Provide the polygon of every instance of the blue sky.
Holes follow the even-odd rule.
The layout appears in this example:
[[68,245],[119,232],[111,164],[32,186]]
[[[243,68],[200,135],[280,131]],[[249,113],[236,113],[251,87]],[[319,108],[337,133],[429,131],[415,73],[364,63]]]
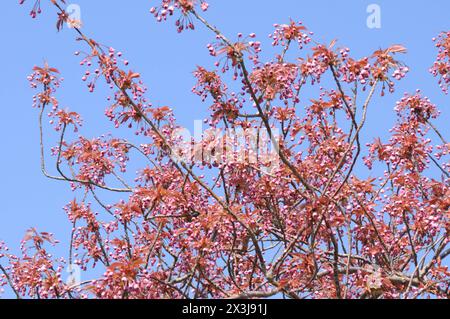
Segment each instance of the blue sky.
[[[2,178],[0,197],[0,240],[6,241],[11,248],[17,248],[24,233],[31,226],[54,233],[62,242],[60,253],[66,256],[66,250],[62,250],[69,237],[70,225],[62,209],[74,196],[66,185],[46,179],[40,174],[37,111],[31,107],[33,93],[26,79],[32,67],[46,60],[61,71],[65,79],[59,94],[61,104],[82,114],[85,124],[82,133],[89,136],[97,136],[106,132],[115,132],[112,125],[103,116],[108,92],[101,90],[89,94],[81,79],[84,69],[79,66],[79,58],[72,54],[81,48],[72,31],[66,28],[60,33],[55,32],[56,14],[46,1],[42,1],[43,14],[34,20],[27,16],[34,0],[28,0],[25,6],[19,6],[16,1],[3,1],[0,13],[0,30],[2,45],[0,52],[1,71],[0,92],[2,113],[0,129],[2,144],[0,163]],[[239,32],[246,34],[255,32],[267,53],[271,53],[269,34],[273,29],[273,23],[284,23],[291,19],[303,21],[306,26],[315,33],[315,40],[327,42],[337,38],[340,44],[350,47],[357,58],[366,55],[379,48],[399,43],[408,48],[408,54],[402,57],[411,70],[407,78],[399,84],[394,95],[378,100],[371,108],[365,134],[371,141],[374,136],[384,136],[395,120],[393,111],[394,103],[406,92],[412,92],[419,88],[441,108],[442,115],[436,126],[445,129],[449,120],[449,97],[440,92],[435,79],[427,72],[437,55],[431,39],[440,32],[450,28],[448,17],[450,2],[446,0],[421,1],[311,0],[245,0],[210,0],[211,8],[204,16],[232,38]],[[212,34],[200,26],[196,32],[176,33],[173,22],[158,24],[148,10],[159,2],[146,0],[121,1],[91,0],[74,0],[68,2],[80,5],[85,32],[102,43],[112,46],[124,52],[133,69],[141,73],[149,89],[149,97],[155,105],[170,105],[174,110],[180,124],[192,129],[194,119],[205,118],[208,105],[200,102],[190,91],[195,82],[192,73],[196,65],[212,65],[206,46],[213,38]],[[366,27],[367,6],[373,3],[381,6],[382,28],[376,30]],[[56,140],[51,138],[46,144],[54,146]]]

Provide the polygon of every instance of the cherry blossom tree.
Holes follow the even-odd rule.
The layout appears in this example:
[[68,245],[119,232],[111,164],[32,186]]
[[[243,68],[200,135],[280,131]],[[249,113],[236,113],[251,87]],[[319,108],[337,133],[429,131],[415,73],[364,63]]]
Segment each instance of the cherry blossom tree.
[[[450,272],[448,268],[450,219],[450,144],[433,122],[439,115],[439,108],[419,91],[405,94],[393,108],[397,120],[386,141],[374,136],[371,144],[362,144],[368,109],[386,94],[394,94],[396,83],[406,76],[408,69],[400,60],[406,50],[401,44],[378,50],[361,58],[352,57],[350,49],[341,46],[335,41],[329,44],[318,43],[307,27],[295,21],[275,25],[270,40],[279,53],[268,61],[260,61],[262,46],[255,34],[237,36],[234,42],[201,15],[210,7],[204,0],[162,0],[150,13],[159,22],[173,19],[179,33],[201,27],[211,30],[212,43],[208,45],[209,52],[217,61],[213,69],[198,66],[194,73],[197,82],[192,91],[210,108],[209,129],[200,140],[182,139],[171,107],[152,105],[147,96],[147,89],[138,72],[131,69],[122,52],[102,44],[74,25],[73,31],[80,44],[80,64],[86,71],[82,79],[95,94],[97,81],[105,81],[111,90],[105,115],[117,127],[128,127],[136,133],[135,142],[108,134],[97,138],[72,137],[83,125],[80,114],[60,107],[58,100],[62,79],[58,70],[48,65],[34,68],[29,80],[36,93],[33,105],[38,111],[42,171],[48,178],[67,183],[73,192],[84,194],[67,204],[65,211],[73,226],[67,258],[54,257],[48,250],[57,243],[52,234],[29,229],[21,244],[21,255],[14,255],[0,242],[0,286],[7,286],[20,298],[264,298],[271,297],[304,298],[448,298],[450,294]],[[434,39],[438,52],[437,60],[430,70],[446,94],[450,81],[450,32],[444,32]],[[57,165],[53,172],[47,166],[44,125],[47,116],[59,137],[59,143],[50,149]],[[78,265],[87,276],[94,268],[104,273],[96,279],[67,283],[63,277],[67,265]],[[64,0],[50,0],[44,4],[57,12],[57,28],[61,29],[70,18],[63,8]],[[241,130],[246,137],[264,140],[252,147],[236,149],[236,136],[219,133]],[[132,159],[144,164],[135,179],[128,180],[127,165]],[[31,12],[33,19],[41,13],[41,0],[36,0]],[[105,192],[115,194],[117,201],[109,203],[101,198]],[[304,98],[306,92],[319,92],[315,99]],[[263,152],[264,144],[272,146],[271,153]]]

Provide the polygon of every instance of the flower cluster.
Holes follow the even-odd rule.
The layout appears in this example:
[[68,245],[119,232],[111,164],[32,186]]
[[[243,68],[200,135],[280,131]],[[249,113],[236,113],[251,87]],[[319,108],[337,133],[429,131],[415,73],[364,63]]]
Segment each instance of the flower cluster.
[[[35,0],[35,2],[33,6],[31,12],[30,10],[30,15],[33,19],[37,17],[37,15],[41,13],[42,11],[40,5],[40,0]],[[26,0],[19,0],[19,4],[21,5],[25,3]]]
[[372,56],[374,60],[372,64],[372,68],[371,73],[374,81],[378,81],[383,84],[382,95],[384,95],[385,86],[386,84],[390,93],[394,92],[394,82],[390,79],[392,77],[398,80],[404,78],[409,69],[400,62],[394,59],[393,55],[400,53],[406,53],[406,49],[400,45],[395,45],[383,50],[376,50]]
[[117,165],[121,172],[125,172],[128,159],[129,146],[125,143],[116,139],[106,139],[96,138],[91,140],[81,137],[78,140],[71,144],[64,146],[56,151],[61,153],[61,157],[66,160],[69,167],[79,166],[79,173],[74,177],[83,182],[93,182],[100,185],[104,184],[105,176],[113,173]]
[[298,74],[298,69],[297,65],[288,63],[267,63],[262,67],[255,70],[251,75],[251,80],[262,94],[264,94],[264,98],[270,101],[274,100],[278,94],[281,99],[286,101],[295,97],[295,91],[299,89],[299,84],[295,84]]
[[313,56],[306,59],[300,59],[300,65],[301,71],[304,77],[311,77],[312,83],[316,81],[320,82],[321,78],[329,68],[333,68],[334,72],[334,76],[339,77],[343,82],[350,83],[357,81],[365,87],[368,85],[373,86],[375,82],[383,83],[382,95],[384,95],[386,84],[391,94],[394,90],[394,83],[392,79],[399,80],[403,79],[406,75],[409,69],[400,62],[394,59],[394,55],[400,53],[405,53],[406,49],[399,45],[395,45],[387,49],[375,51],[373,55],[356,60],[349,56],[349,48],[343,48],[338,50],[334,48],[336,43],[334,40],[328,47],[324,45],[319,45],[312,48],[313,52]]
[[[91,79],[88,84],[89,91],[93,93],[97,80],[102,76],[111,89],[117,88],[112,98],[108,96],[108,101],[115,101],[105,111],[105,115],[118,127],[122,124],[126,123],[131,128],[134,124],[138,124],[138,129],[137,134],[145,132],[144,122],[146,122],[145,117],[152,114],[151,105],[144,96],[147,90],[140,78],[140,74],[131,70],[124,70],[119,67],[119,62],[125,66],[129,66],[129,61],[124,59],[122,52],[118,51],[111,47],[105,47],[90,39],[89,44],[92,49],[90,53],[84,53],[85,56],[79,64],[89,66],[82,78],[83,82]],[[94,71],[90,69],[96,59],[98,66]],[[82,54],[81,52],[75,52],[76,56]]]
[[35,229],[31,227],[27,232],[21,244],[22,256],[16,256],[9,253],[4,254],[8,259],[9,267],[11,271],[9,275],[13,285],[13,288],[19,296],[29,296],[33,298],[58,298],[66,293],[67,288],[65,284],[62,280],[62,273],[64,269],[64,262],[62,259],[58,260],[54,260],[51,254],[45,247],[45,244],[49,244],[54,245],[58,243],[53,237],[53,235],[45,232],[39,232]]
[[420,91],[417,91],[415,95],[411,95],[407,94],[398,102],[394,110],[399,113],[406,114],[407,120],[411,121],[415,121],[423,124],[432,118],[436,118],[439,114],[437,107],[427,98],[421,96]]
[[313,53],[312,57],[305,59],[300,58],[300,66],[301,72],[304,77],[310,77],[313,85],[316,81],[320,82],[322,75],[332,66],[336,66],[338,63],[338,56],[334,50],[335,41],[333,41],[328,47],[324,45],[320,44],[312,48]]
[[289,43],[296,41],[301,49],[306,45],[310,43],[312,39],[311,38],[312,33],[308,32],[306,27],[302,25],[302,21],[297,23],[291,20],[289,24],[274,24],[275,29],[274,33],[269,36],[273,41],[273,46],[281,45],[285,46]]
[[438,37],[433,39],[436,43],[436,46],[439,50],[437,59],[430,71],[434,76],[439,78],[439,84],[442,90],[446,93],[448,93],[448,89],[450,85],[450,32],[442,32]]
[[60,86],[61,82],[64,79],[59,78],[59,71],[55,68],[50,67],[47,63],[42,67],[35,66],[33,69],[34,72],[27,78],[32,88],[37,88],[42,85],[43,89],[44,90],[33,97],[33,106],[40,108],[50,104],[52,105],[52,110],[55,111],[57,110],[59,104],[57,100],[53,95]]
[[439,114],[435,105],[432,104],[428,98],[422,97],[419,90],[415,95],[406,94],[396,105],[395,109],[397,113],[399,121],[391,131],[392,135],[388,144],[383,144],[380,139],[376,139],[374,143],[368,144],[369,150],[369,156],[364,159],[369,168],[372,168],[373,160],[377,159],[399,170],[423,172],[427,167],[428,163],[428,159],[433,149],[431,143],[431,139],[425,138],[426,130],[426,125],[431,118],[436,118]]
[[240,64],[244,58],[244,54],[247,53],[250,60],[256,65],[259,61],[259,54],[261,51],[261,45],[259,41],[252,41],[257,36],[253,33],[244,38],[242,34],[239,32],[237,42],[233,44],[226,42],[221,36],[217,36],[217,42],[208,44],[208,48],[210,55],[214,57],[224,55],[221,59],[214,64],[218,67],[221,67],[222,72],[224,73],[230,69],[230,63],[232,68],[234,71],[234,78],[238,78],[238,72],[241,68]]
[[[92,49],[90,53],[78,52],[80,51],[75,52],[75,56],[84,55],[83,59],[80,63],[81,66],[87,66],[88,68],[82,78],[85,82],[92,78],[88,83],[89,92],[94,92],[96,81],[103,76],[112,89],[116,78],[116,73],[122,71],[122,76],[125,72],[119,69],[119,62],[128,67],[129,62],[122,57],[122,52],[118,51],[111,47],[102,46],[93,40],[89,40],[89,43]],[[94,60],[97,60],[98,67],[93,70],[91,68]]]
[[[369,58],[366,57],[359,60],[355,60],[351,58],[347,58],[346,63],[342,63],[338,71],[342,74],[342,81],[349,83],[353,83],[353,82],[357,81],[363,85],[366,85],[371,75],[371,66],[369,62]],[[347,54],[348,50],[344,50],[341,54]]]
[[[48,113],[50,117],[55,117],[57,120],[56,125],[55,127],[56,131],[60,131],[63,127],[65,127],[69,125],[73,125],[74,129],[74,132],[78,132],[78,128],[82,125],[82,121],[80,115],[77,113],[72,111],[62,110],[58,110],[55,112]],[[53,118],[50,122],[52,125],[54,122]]]
[[63,79],[59,77],[59,71],[55,68],[49,67],[47,63],[42,67],[34,66],[34,73],[27,77],[33,89],[42,86],[44,90],[33,97],[33,104],[35,107],[42,108],[42,113],[47,105],[52,105],[51,109],[47,114],[50,119],[50,124],[55,124],[56,131],[60,131],[64,127],[71,125],[73,125],[75,133],[78,131],[78,127],[82,125],[82,121],[80,116],[78,113],[71,111],[59,109],[59,103],[54,94],[59,87]]
[[64,212],[65,210],[69,219],[72,223],[82,220],[86,222],[88,224],[97,224],[96,217],[94,213],[92,211],[89,205],[85,205],[85,203],[78,203],[75,198],[74,200],[70,202],[67,206],[64,207]]
[[176,9],[181,11],[181,16],[176,20],[176,24],[177,30],[180,33],[185,30],[194,30],[194,25],[192,20],[189,14],[194,10],[196,5],[200,2],[200,7],[202,11],[206,11],[210,5],[206,1],[202,0],[199,1],[195,0],[163,0],[160,6],[151,8],[150,13],[156,18],[158,22],[166,21],[168,17],[173,16]]
[[201,97],[204,102],[209,94],[216,100],[220,100],[225,93],[227,88],[220,77],[217,73],[213,71],[209,71],[204,68],[199,66],[193,75],[197,78],[197,83],[192,90],[193,92]]

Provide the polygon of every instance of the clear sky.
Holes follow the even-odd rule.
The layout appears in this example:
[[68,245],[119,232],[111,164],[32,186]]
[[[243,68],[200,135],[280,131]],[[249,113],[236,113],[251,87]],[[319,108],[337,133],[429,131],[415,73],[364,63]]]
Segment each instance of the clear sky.
[[[17,248],[26,230],[33,225],[43,231],[53,232],[62,243],[60,253],[65,256],[70,225],[62,209],[74,196],[66,185],[46,179],[40,174],[37,111],[31,108],[33,92],[25,79],[34,65],[42,64],[44,60],[61,71],[65,80],[59,93],[60,103],[82,114],[85,124],[81,133],[91,137],[107,132],[114,132],[112,125],[103,116],[108,92],[100,90],[93,94],[89,94],[81,79],[84,69],[79,66],[79,58],[72,53],[80,49],[81,44],[75,41],[75,34],[66,28],[60,33],[55,32],[56,14],[46,1],[42,1],[43,13],[36,21],[27,16],[34,0],[28,0],[25,6],[19,6],[17,0],[2,1],[0,13],[0,32],[2,44],[0,51],[1,74],[0,79],[0,103],[2,112],[0,130],[2,145],[0,160],[0,173],[2,177],[0,196],[0,240],[6,241],[11,248]],[[439,90],[436,80],[427,72],[437,55],[431,39],[442,31],[450,29],[450,0],[419,1],[395,0],[348,0],[344,1],[326,0],[210,0],[211,8],[204,16],[232,38],[239,32],[246,34],[255,32],[269,54],[271,41],[266,36],[273,31],[273,23],[284,23],[291,19],[303,21],[306,26],[315,33],[315,40],[327,42],[337,38],[340,44],[350,47],[356,57],[364,56],[381,47],[387,47],[393,44],[402,44],[408,48],[408,54],[402,57],[411,70],[407,78],[398,85],[394,95],[381,99],[370,109],[365,135],[371,137],[384,136],[395,120],[393,111],[394,103],[406,92],[412,92],[419,88],[441,108],[443,114],[436,125],[446,131],[450,119],[449,98]],[[134,70],[140,72],[149,89],[149,96],[155,105],[170,105],[174,110],[180,124],[192,129],[194,119],[204,119],[208,105],[200,102],[190,91],[195,82],[192,73],[196,65],[212,65],[206,46],[213,38],[212,34],[199,26],[197,32],[176,33],[173,21],[159,25],[149,13],[149,9],[160,1],[138,0],[129,1],[83,0],[69,2],[80,5],[84,31],[98,41],[123,51]],[[374,3],[381,7],[382,29],[369,29],[366,24],[368,5]],[[46,144],[56,144],[53,139]]]

